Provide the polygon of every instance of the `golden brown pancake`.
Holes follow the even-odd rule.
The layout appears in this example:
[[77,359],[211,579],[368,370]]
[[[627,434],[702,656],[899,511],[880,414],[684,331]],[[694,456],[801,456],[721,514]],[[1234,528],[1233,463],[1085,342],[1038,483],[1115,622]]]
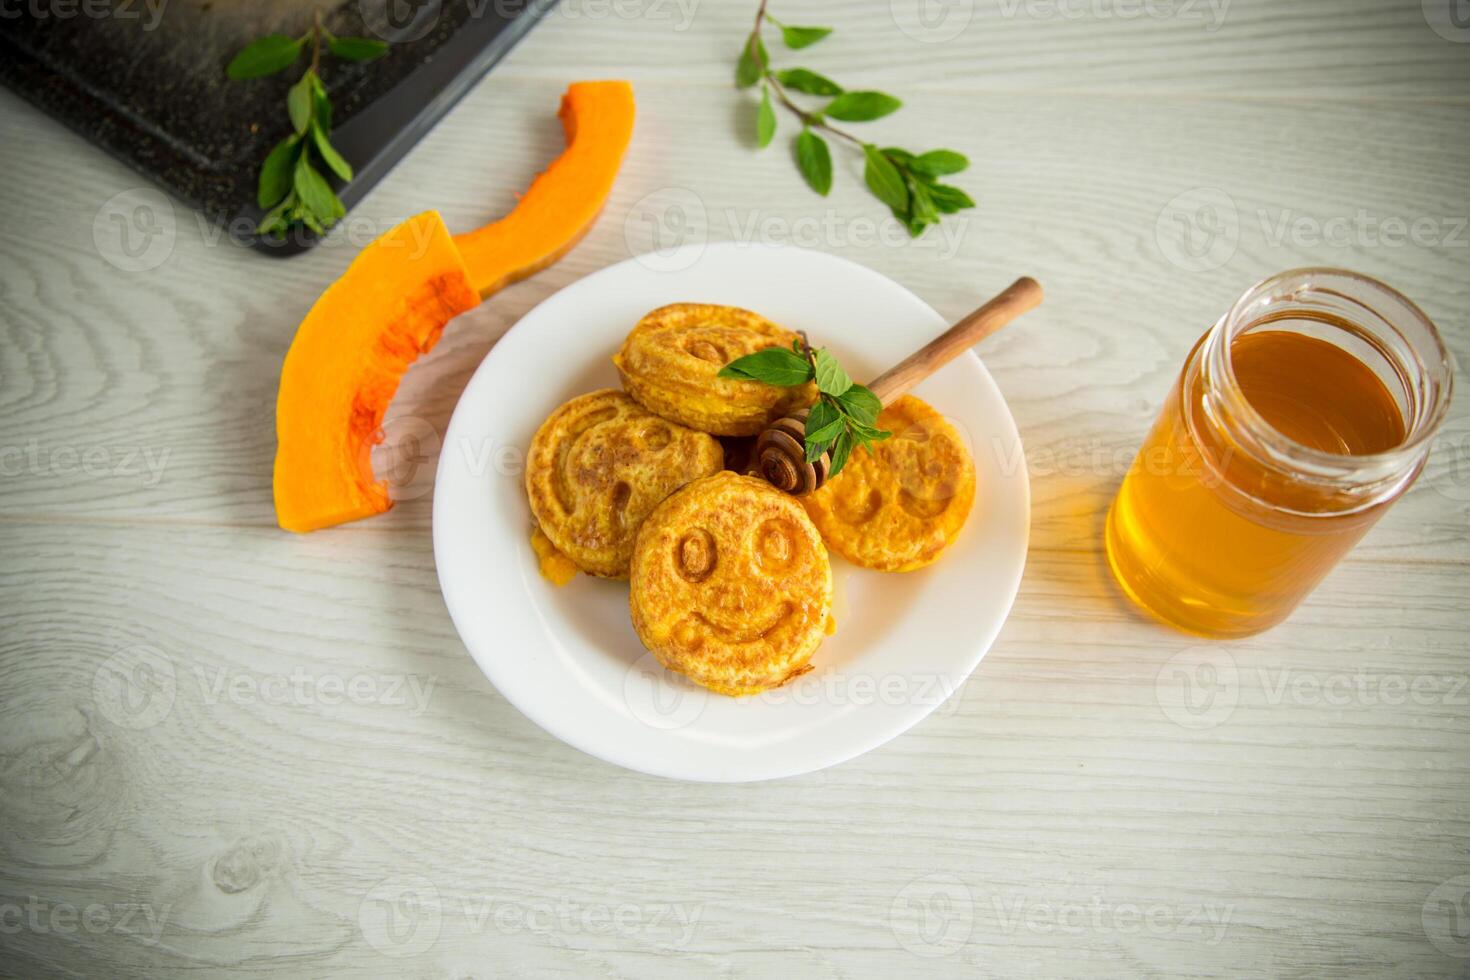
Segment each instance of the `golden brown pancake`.
[[677,425],[648,412],[621,391],[605,389],[572,399],[555,410],[535,433],[528,455],[525,482],[533,517],[552,545],[580,568],[593,575],[626,579],[637,529],[643,520],[667,495],[692,480],[721,470],[724,455],[718,441],[706,434]]
[[626,391],[646,408],[663,417],[699,430],[723,436],[755,436],[769,423],[814,401],[817,393],[811,383],[786,388],[753,381],[717,378],[719,370],[734,359],[771,347],[791,347],[797,335],[749,311],[729,306],[683,303],[658,308],[641,318],[614,359]]
[[665,666],[714,691],[741,697],[773,688],[810,669],[808,662],[826,634],[832,598],[831,567],[819,534],[796,499],[760,480],[727,471],[692,482],[669,497],[648,516],[639,532],[631,567],[630,607],[635,630],[646,647]]
[[855,564],[883,571],[910,571],[933,562],[958,535],[973,505],[976,481],[972,456],[956,430],[925,402],[906,395],[880,412],[878,427],[892,432],[891,438],[874,444],[872,453],[855,448],[841,472],[814,493],[801,499],[828,546]]

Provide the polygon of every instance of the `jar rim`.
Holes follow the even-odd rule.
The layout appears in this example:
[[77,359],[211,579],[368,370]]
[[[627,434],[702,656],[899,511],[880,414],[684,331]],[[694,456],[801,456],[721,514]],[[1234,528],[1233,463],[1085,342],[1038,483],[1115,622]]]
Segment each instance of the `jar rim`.
[[[1410,298],[1379,280],[1353,271],[1330,267],[1302,267],[1267,277],[1248,288],[1211,330],[1203,358],[1211,374],[1219,374],[1230,394],[1229,413],[1274,462],[1285,462],[1328,480],[1372,481],[1374,472],[1389,477],[1417,464],[1422,452],[1438,431],[1448,411],[1455,373],[1453,359],[1433,321]],[[1230,350],[1233,337],[1261,320],[1250,312],[1264,300],[1287,300],[1307,292],[1335,295],[1359,305],[1391,326],[1416,353],[1416,375],[1426,383],[1406,388],[1405,437],[1400,443],[1381,452],[1349,455],[1328,452],[1298,442],[1272,425],[1249,401],[1239,387]],[[1355,286],[1382,302],[1372,304],[1326,285],[1325,279]],[[1384,307],[1400,307],[1392,317],[1384,311]],[[1406,328],[1420,335],[1412,339],[1404,335]],[[1417,349],[1426,346],[1426,358]],[[1283,296],[1283,287],[1294,287]]]

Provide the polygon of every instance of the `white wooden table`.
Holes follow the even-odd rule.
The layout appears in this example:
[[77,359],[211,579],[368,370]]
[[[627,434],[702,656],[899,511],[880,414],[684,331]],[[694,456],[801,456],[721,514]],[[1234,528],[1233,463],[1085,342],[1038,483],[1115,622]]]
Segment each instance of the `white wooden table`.
[[[802,778],[747,786],[681,785],[616,769],[555,742],[503,701],[462,650],[438,594],[431,553],[426,464],[390,515],[301,538],[275,528],[270,491],[277,371],[298,319],[355,252],[345,239],[284,263],[235,247],[55,122],[0,91],[0,973],[20,975],[581,976],[1467,976],[1470,960],[1470,403],[1463,397],[1422,480],[1289,623],[1252,641],[1206,646],[1143,620],[1122,603],[1102,562],[1100,523],[1110,497],[1191,342],[1253,280],[1296,265],[1340,264],[1388,279],[1424,306],[1463,360],[1470,345],[1470,30],[1431,29],[1429,0],[897,0],[859,4],[773,3],[786,22],[835,24],[834,37],[786,61],[904,97],[905,109],[871,127],[884,143],[965,151],[977,210],[918,241],[885,241],[856,160],[839,151],[835,190],[824,202],[801,184],[784,144],[755,154],[730,68],[755,4],[721,0],[566,1],[353,212],[359,239],[429,206],[464,230],[501,212],[562,144],[553,109],[568,80],[628,76],[639,97],[638,133],[603,219],[565,261],[466,315],[410,374],[390,413],[442,430],[465,378],[508,326],[550,292],[632,253],[693,238],[795,241],[871,265],[956,317],[1022,272],[1047,284],[1047,305],[984,349],[1026,440],[1035,503],[1030,558],[1015,611],[988,657],[957,698],[908,734],[854,762]],[[142,215],[163,235],[120,234],[111,214]]]

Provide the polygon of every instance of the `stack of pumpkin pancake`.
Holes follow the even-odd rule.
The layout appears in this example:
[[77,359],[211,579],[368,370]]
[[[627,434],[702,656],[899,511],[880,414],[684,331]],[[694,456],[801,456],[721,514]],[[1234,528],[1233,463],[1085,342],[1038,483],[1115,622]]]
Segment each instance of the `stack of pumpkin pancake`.
[[630,580],[630,613],[639,638],[661,664],[716,692],[741,697],[774,688],[811,669],[811,657],[833,628],[830,548],[855,564],[883,571],[909,571],[931,563],[959,533],[976,494],[973,459],[954,427],[920,399],[905,395],[883,410],[877,424],[893,433],[870,452],[854,451],[843,470],[812,495],[799,499],[729,467],[748,453],[739,437],[753,437],[779,418],[811,405],[818,396],[813,384],[785,387],[717,376],[723,366],[747,354],[800,341],[797,335],[748,310],[705,304],[673,304],[650,312],[636,324],[613,359],[625,390],[606,389],[579,396],[558,407],[537,430],[527,458],[526,486],[544,569],[574,567],[597,577]]

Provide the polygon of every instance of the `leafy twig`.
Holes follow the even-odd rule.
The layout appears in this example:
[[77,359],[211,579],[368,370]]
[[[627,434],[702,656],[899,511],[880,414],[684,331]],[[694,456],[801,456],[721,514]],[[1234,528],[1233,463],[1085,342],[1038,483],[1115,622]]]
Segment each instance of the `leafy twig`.
[[[831,152],[818,130],[854,145],[865,154],[865,183],[915,237],[946,214],[975,206],[973,201],[962,189],[939,183],[939,178],[966,170],[969,160],[953,150],[934,150],[919,155],[896,147],[882,148],[832,124],[833,119],[844,122],[862,122],[878,119],[900,109],[902,101],[886,93],[870,90],[848,91],[833,80],[807,68],[774,69],[761,30],[767,21],[779,28],[786,47],[798,51],[831,35],[833,28],[785,25],[767,12],[767,0],[760,1],[752,31],[747,37],[736,67],[736,85],[741,88],[761,87],[761,99],[757,108],[757,142],[762,149],[772,141],[777,129],[775,103],[794,114],[803,125],[795,144],[796,163],[806,182],[820,195],[827,196],[832,182]],[[830,100],[820,109],[805,108],[791,96],[790,91]]]
[[825,348],[814,350],[803,340],[793,342],[792,348],[770,348],[734,360],[721,369],[719,377],[757,381],[782,386],[800,385],[814,380],[819,393],[817,402],[811,406],[805,425],[804,445],[807,462],[814,462],[830,451],[829,476],[834,476],[842,469],[855,446],[860,445],[871,452],[872,443],[888,438],[891,433],[877,428],[877,419],[882,407],[878,398],[866,387],[854,383],[837,361]]
[[275,146],[264,160],[258,178],[257,205],[268,211],[256,231],[280,237],[297,222],[321,235],[346,213],[344,207],[325,177],[312,162],[313,153],[342,181],[352,180],[352,167],[330,143],[332,106],[320,73],[323,41],[333,56],[348,61],[368,61],[385,54],[387,46],[383,41],[354,37],[336,37],[324,28],[318,11],[311,30],[295,39],[286,35],[268,35],[249,44],[231,60],[225,72],[232,79],[251,79],[276,74],[297,62],[308,41],[312,44],[310,66],[288,92],[286,103],[294,132]]

